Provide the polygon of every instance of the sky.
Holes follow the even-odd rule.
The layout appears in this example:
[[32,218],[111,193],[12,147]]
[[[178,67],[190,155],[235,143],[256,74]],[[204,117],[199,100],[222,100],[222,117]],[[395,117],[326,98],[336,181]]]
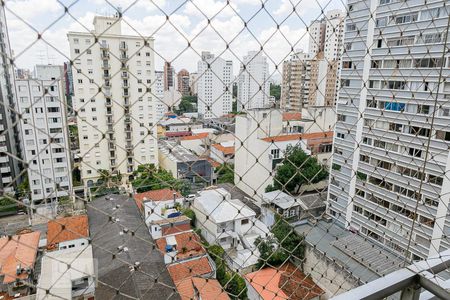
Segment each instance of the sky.
[[281,70],[281,63],[291,55],[293,49],[308,50],[308,39],[307,28],[313,20],[321,19],[327,11],[338,8],[343,9],[345,0],[232,0],[228,1],[210,0],[193,0],[189,1],[171,0],[83,0],[76,1],[60,0],[7,0],[5,6],[10,40],[16,67],[32,69],[35,64],[60,64],[69,60],[68,55],[69,46],[66,32],[73,31],[87,32],[93,28],[92,22],[95,15],[113,15],[119,6],[123,13],[122,32],[127,34],[149,36],[155,37],[155,62],[157,70],[162,70],[163,62],[169,60],[177,71],[184,68],[191,72],[195,72],[202,51],[209,51],[220,57],[233,60],[235,75],[238,71],[240,62],[248,51],[262,49],[268,58],[270,72],[277,78]]

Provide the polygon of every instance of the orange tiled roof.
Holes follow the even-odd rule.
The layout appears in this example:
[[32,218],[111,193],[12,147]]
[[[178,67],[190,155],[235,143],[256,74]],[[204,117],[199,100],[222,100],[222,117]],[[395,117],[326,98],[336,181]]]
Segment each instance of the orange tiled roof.
[[216,144],[212,144],[211,146],[222,152],[226,155],[230,154],[234,154],[235,153],[235,149],[234,146],[232,146],[226,147],[218,143]]
[[195,135],[180,137],[180,140],[192,140],[203,139],[207,137],[208,137],[209,133],[205,133],[207,132],[203,133],[199,133]]
[[75,216],[51,220],[48,222],[47,237],[47,247],[53,247],[57,244],[61,242],[78,239],[80,238],[89,237],[89,230],[88,219],[87,215],[78,215],[80,216]]
[[0,273],[4,276],[3,283],[6,284],[14,282],[17,278],[23,280],[28,278],[29,274],[25,271],[24,271],[17,275],[17,265],[24,269],[29,268],[34,268],[34,266],[36,259],[40,236],[40,232],[32,232],[20,235],[15,235],[10,239],[7,237],[0,238]]
[[194,295],[199,295],[202,300],[228,300],[230,299],[227,293],[216,279],[207,279],[200,277],[189,277],[177,283],[176,286],[179,294],[182,300],[188,300],[197,299]]
[[203,258],[197,259],[187,261],[170,265],[167,268],[170,275],[175,284],[188,277],[205,275],[212,272],[212,270],[208,260],[205,255]]
[[135,194],[133,198],[136,202],[136,203],[140,210],[142,210],[143,206],[144,198],[155,201],[160,201],[173,200],[175,192],[177,199],[182,197],[182,195],[178,192],[174,190],[170,189],[160,189],[158,190],[153,190],[141,193],[139,193]]
[[321,295],[325,292],[313,282],[311,278],[306,276],[297,268],[291,264],[287,264],[277,269],[269,267],[252,273],[246,274],[245,277],[252,286],[264,300],[285,300],[289,299],[296,300],[309,300]]
[[282,116],[283,116],[283,121],[300,121],[302,116],[300,112],[284,112]]
[[326,131],[328,132],[307,133],[292,134],[284,135],[273,136],[261,139],[264,141],[269,142],[280,142],[285,141],[300,140],[321,139],[325,138],[329,138],[333,136],[333,131]]
[[[178,249],[177,258],[182,259],[195,256],[206,254],[206,252],[201,243],[200,239],[197,234],[191,231],[192,232],[184,232],[177,234],[174,236],[177,243],[177,251]],[[167,244],[165,236],[156,240],[157,245],[161,253],[165,253],[165,249]],[[183,254],[183,247],[186,250]]]
[[220,166],[221,166],[221,164],[213,159],[209,157],[207,157],[207,159],[210,163],[212,167],[216,168]]

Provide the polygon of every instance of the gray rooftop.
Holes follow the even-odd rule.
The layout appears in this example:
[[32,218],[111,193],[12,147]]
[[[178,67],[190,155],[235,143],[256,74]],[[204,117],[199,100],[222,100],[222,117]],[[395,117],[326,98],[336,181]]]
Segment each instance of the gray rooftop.
[[159,151],[164,154],[171,160],[178,162],[189,162],[201,160],[204,160],[196,155],[184,147],[180,145],[179,145],[177,140],[160,140],[158,141]]
[[223,188],[231,194],[231,198],[233,199],[237,199],[241,200],[244,204],[251,208],[256,214],[257,218],[261,213],[261,210],[259,206],[257,206],[250,196],[233,184],[229,183],[220,183],[222,184],[217,184],[217,186]]
[[303,209],[308,210],[306,209],[311,209],[321,207],[326,205],[326,199],[327,195],[326,192],[324,193],[323,193],[306,194],[298,197],[298,201],[299,201]]
[[[110,200],[100,197],[89,203],[87,208],[94,256],[98,263],[98,286],[96,290],[96,298],[103,299],[180,299],[175,291],[174,284],[169,275],[163,260],[163,256],[156,248],[147,228],[142,220],[135,202],[126,196],[118,195],[112,195]],[[140,264],[136,270],[131,267],[137,263]],[[127,233],[123,232],[124,228],[128,229]]]

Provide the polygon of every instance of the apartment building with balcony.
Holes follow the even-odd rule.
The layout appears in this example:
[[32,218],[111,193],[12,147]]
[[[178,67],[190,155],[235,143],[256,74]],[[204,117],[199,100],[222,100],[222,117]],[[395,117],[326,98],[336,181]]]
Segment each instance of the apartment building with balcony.
[[4,193],[14,193],[15,184],[21,181],[15,178],[19,175],[21,148],[21,143],[18,124],[18,115],[15,113],[16,103],[14,77],[14,73],[11,61],[12,56],[6,22],[4,7],[0,8],[0,51],[2,55],[0,57],[1,64],[0,69],[0,94],[2,105],[0,105],[0,192],[0,196]]
[[345,51],[342,57],[341,84],[337,107],[338,121],[336,125],[334,140],[333,168],[331,172],[328,200],[328,212],[339,223],[409,259],[425,258],[449,248],[450,220],[447,216],[450,185],[448,173],[450,169],[449,130],[450,107],[448,101],[450,97],[450,84],[444,80],[450,76],[448,49],[448,1],[411,1],[382,0],[378,1],[348,1],[348,15],[346,22],[344,45]]
[[269,66],[267,62],[267,57],[260,51],[250,51],[243,58],[238,77],[237,107],[238,111],[257,108],[268,108],[270,105],[270,97]]
[[73,100],[77,108],[77,118],[80,146],[80,155],[83,159],[81,165],[81,176],[85,186],[91,186],[97,181],[100,175],[98,170],[103,169],[115,174],[120,173],[126,181],[139,164],[150,163],[157,165],[157,150],[155,118],[155,95],[152,89],[155,76],[154,65],[153,38],[145,38],[122,34],[121,21],[117,16],[112,17],[96,16],[94,20],[94,32],[69,32],[70,55],[73,62],[74,95]]
[[211,52],[202,52],[201,60],[198,62],[197,77],[195,84],[196,84],[198,100],[198,113],[200,117],[207,119],[220,117],[227,114],[232,111],[232,86],[233,62],[230,60],[225,60],[220,57],[215,57]]
[[55,200],[71,195],[72,185],[72,175],[67,118],[67,104],[63,79],[63,70],[62,66],[37,65],[31,78],[23,80],[16,80],[17,107],[22,116],[20,123],[21,136],[23,140],[23,158],[27,164],[27,172],[30,188],[30,196],[33,204]]

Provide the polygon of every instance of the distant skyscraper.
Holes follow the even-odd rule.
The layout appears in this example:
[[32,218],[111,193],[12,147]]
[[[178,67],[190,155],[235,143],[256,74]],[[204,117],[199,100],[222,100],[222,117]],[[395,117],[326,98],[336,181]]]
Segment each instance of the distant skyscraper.
[[337,60],[342,52],[342,48],[344,24],[345,13],[340,10],[332,10],[327,12],[325,17],[320,20],[317,20],[311,23],[309,33],[309,53],[311,58],[315,58],[320,53],[324,52],[324,59],[330,62]]
[[[99,170],[103,169],[115,174],[120,173],[124,181],[130,177],[138,165],[146,163],[158,164],[155,118],[156,101],[154,101],[155,96],[150,92],[154,79],[154,64],[153,39],[138,36],[122,35],[121,28],[121,21],[114,17],[95,16],[94,21],[95,30],[91,32],[68,32],[71,54],[71,58],[74,62],[73,70],[75,95],[74,102],[77,109],[77,117],[80,146],[80,155],[83,159],[81,167],[83,181],[87,185],[91,185],[100,178]],[[102,87],[101,93],[98,92],[98,86]],[[138,51],[142,55],[135,55]]]
[[164,93],[164,71],[155,71],[155,83],[153,86],[154,95],[156,99],[155,103],[156,105],[155,111],[156,123],[163,119],[164,115],[168,110],[168,106],[163,103]]
[[[19,171],[21,150],[20,130],[18,124],[18,117],[15,111],[17,108],[17,99],[15,94],[14,73],[11,61],[12,56],[10,47],[9,36],[7,30],[4,6],[0,7],[0,58],[1,62],[0,67],[0,100],[3,105],[0,105],[0,194],[7,193],[14,193],[15,184],[21,181],[15,178],[20,175]],[[9,110],[8,106],[12,107]]]
[[176,88],[176,76],[174,68],[170,65],[172,64],[168,62],[165,62],[164,67],[164,90],[168,90],[171,88]]
[[258,108],[268,108],[270,104],[270,93],[269,72],[269,68],[266,57],[259,51],[250,51],[243,59],[243,64],[241,64],[238,80],[238,94],[237,98],[238,104],[238,110]]
[[214,55],[209,52],[202,52],[202,58],[198,63],[198,114],[204,118],[212,118],[219,117],[232,111],[232,93],[231,82],[233,66],[232,61],[225,60],[219,57],[216,58]]
[[179,71],[177,75],[178,91],[184,96],[189,95],[190,89],[190,83],[189,85],[190,78],[189,73],[187,70],[183,69]]
[[450,154],[449,150],[450,132],[449,126],[450,108],[449,101],[450,91],[448,57],[449,42],[446,37],[449,13],[445,1],[433,1],[412,6],[395,3],[385,6],[379,1],[356,1],[346,20],[345,51],[342,56],[341,87],[337,104],[337,122],[334,134],[334,150],[329,189],[328,211],[339,223],[373,241],[377,242],[407,258],[414,260],[436,254],[450,247],[450,220],[448,213],[450,198]]
[[281,90],[280,109],[287,111],[300,111],[308,99],[309,91],[310,68],[311,60],[308,54],[301,51],[298,51],[291,56],[290,60],[283,62],[282,81]]
[[190,89],[190,94],[193,95],[197,95],[198,89],[198,74],[197,72],[193,72],[188,76],[190,77],[189,81]]
[[67,121],[67,105],[64,88],[63,66],[38,65],[32,78],[16,80],[16,85],[19,111],[22,115],[21,122],[21,133],[24,148],[23,155],[28,165],[27,172],[30,187],[32,203],[50,202],[64,196],[69,196],[72,187],[71,166]]

